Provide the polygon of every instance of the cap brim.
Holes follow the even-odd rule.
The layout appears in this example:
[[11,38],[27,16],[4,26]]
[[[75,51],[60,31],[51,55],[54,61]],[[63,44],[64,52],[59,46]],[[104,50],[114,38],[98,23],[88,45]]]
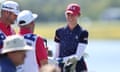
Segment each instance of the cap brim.
[[8,48],[4,48],[2,49],[1,54],[3,54],[16,51],[22,51],[20,50],[25,51],[33,50],[33,48],[27,45],[26,46],[22,48],[23,47],[15,48],[10,48],[10,49]]
[[37,14],[32,14],[33,18],[27,22],[23,24],[19,24],[17,20],[17,24],[20,26],[22,26],[27,25],[31,22],[35,20],[38,16]]
[[32,14],[33,18],[34,21],[38,16],[37,14]]
[[37,14],[32,14],[33,18],[28,22],[27,21],[25,25],[29,24],[30,23],[35,20],[38,16]]
[[4,10],[14,13],[16,15],[17,15],[21,12],[18,10],[11,10],[6,8],[2,8],[2,10]]
[[17,11],[13,12],[14,14],[18,15],[20,12],[21,11]]
[[73,12],[68,10],[64,13],[69,14],[67,13],[73,14]]
[[35,20],[38,16],[37,14],[32,14],[33,18],[28,22],[26,22],[26,25]]

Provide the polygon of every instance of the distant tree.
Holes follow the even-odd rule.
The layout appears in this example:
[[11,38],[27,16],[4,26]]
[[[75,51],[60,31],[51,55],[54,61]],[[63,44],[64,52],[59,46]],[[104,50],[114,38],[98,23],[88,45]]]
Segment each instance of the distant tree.
[[70,3],[76,3],[80,4],[82,13],[82,17],[88,17],[92,19],[93,20],[97,20],[102,12],[106,9],[112,7],[120,7],[120,0],[13,0],[18,2],[19,2],[19,3],[21,6],[21,10],[26,9],[32,10],[33,12],[38,14],[39,15],[38,20],[39,21],[65,21],[65,17],[64,14],[66,6]]

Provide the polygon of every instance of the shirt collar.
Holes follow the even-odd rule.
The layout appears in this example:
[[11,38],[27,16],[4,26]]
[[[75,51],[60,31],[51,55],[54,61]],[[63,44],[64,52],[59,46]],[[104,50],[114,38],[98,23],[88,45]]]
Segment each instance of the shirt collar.
[[70,30],[69,26],[67,24],[66,29],[70,31],[74,31],[78,29],[79,28],[81,28],[79,24],[77,24],[74,28],[73,30]]
[[27,33],[33,33],[31,31],[25,28],[20,28],[20,30],[19,34],[23,35]]
[[6,28],[4,29],[8,28],[6,29],[10,28],[10,25],[7,26],[6,24],[0,21],[0,28]]
[[8,26],[4,23],[0,21],[0,29],[7,35],[11,35],[11,26],[9,24]]

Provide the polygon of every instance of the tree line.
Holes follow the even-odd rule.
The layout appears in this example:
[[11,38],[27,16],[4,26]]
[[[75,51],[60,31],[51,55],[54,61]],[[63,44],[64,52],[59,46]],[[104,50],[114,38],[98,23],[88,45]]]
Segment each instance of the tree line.
[[21,10],[28,9],[33,11],[31,12],[37,13],[39,16],[37,20],[38,21],[46,22],[53,21],[65,21],[65,17],[64,14],[66,7],[69,3],[76,3],[80,4],[81,8],[82,16],[80,17],[87,17],[93,20],[98,20],[99,18],[99,17],[103,11],[109,8],[114,7],[120,7],[120,0],[13,0],[16,1],[20,4],[21,8]]

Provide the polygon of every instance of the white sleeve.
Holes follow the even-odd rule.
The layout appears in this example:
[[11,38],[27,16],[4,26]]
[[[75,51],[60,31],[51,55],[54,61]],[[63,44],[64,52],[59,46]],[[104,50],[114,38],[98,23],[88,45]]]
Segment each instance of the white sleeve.
[[83,55],[85,50],[87,46],[87,44],[81,43],[79,43],[77,49],[77,51],[75,55],[76,55],[78,60],[80,60]]
[[77,47],[76,53],[75,54],[70,56],[64,57],[64,61],[67,61],[69,58],[76,57],[77,60],[80,60],[83,55],[84,52],[87,46],[87,44],[81,43],[79,43]]
[[61,45],[57,42],[55,42],[55,52],[53,57],[54,59],[58,58],[59,54],[59,47]]

